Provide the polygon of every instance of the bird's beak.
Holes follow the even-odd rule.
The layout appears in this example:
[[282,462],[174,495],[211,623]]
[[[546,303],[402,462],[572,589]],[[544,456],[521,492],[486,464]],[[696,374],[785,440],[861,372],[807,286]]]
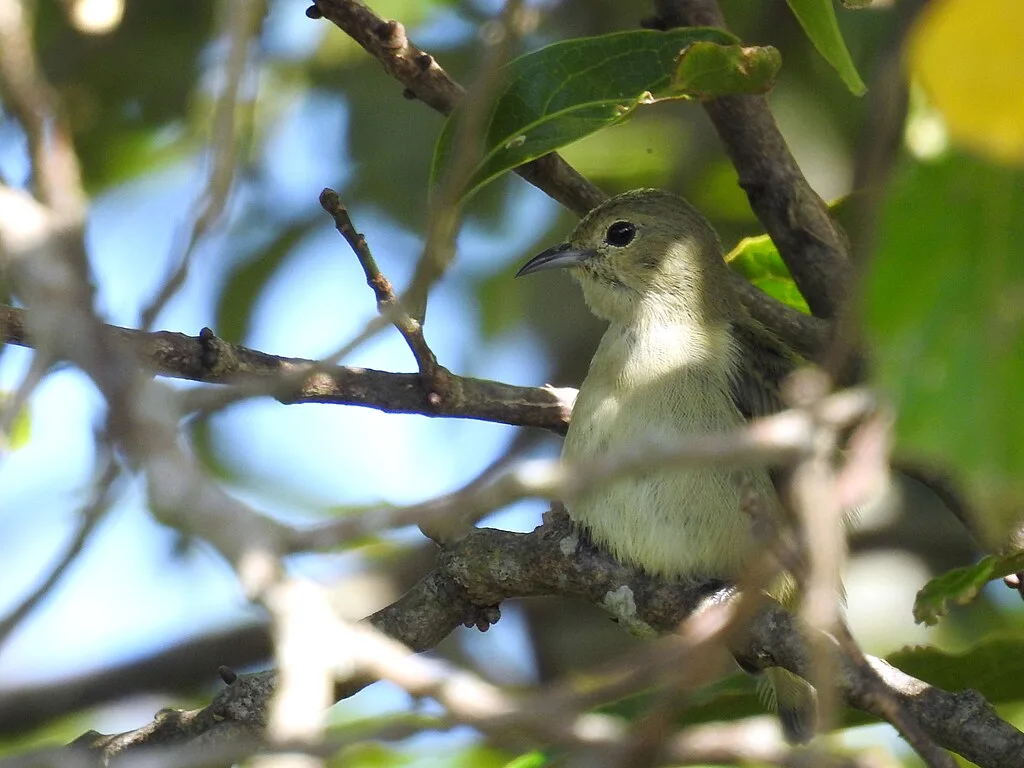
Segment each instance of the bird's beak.
[[563,243],[546,250],[536,256],[529,261],[517,272],[516,277],[544,270],[565,268],[577,265],[595,255],[593,251],[586,249],[574,248],[568,243]]

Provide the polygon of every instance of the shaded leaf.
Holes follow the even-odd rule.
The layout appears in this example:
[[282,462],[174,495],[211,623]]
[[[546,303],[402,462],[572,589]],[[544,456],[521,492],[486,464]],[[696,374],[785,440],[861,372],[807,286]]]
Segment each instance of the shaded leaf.
[[1017,635],[997,635],[986,638],[965,651],[955,653],[929,646],[919,646],[903,649],[888,656],[887,660],[906,673],[942,688],[955,691],[970,688],[979,692],[990,702],[996,704],[1022,701],[1024,694],[1019,682],[1024,678],[1024,637]]
[[742,239],[734,249],[725,256],[726,260],[733,269],[742,275],[758,288],[783,303],[806,314],[810,314],[809,308],[804,298],[799,291],[789,271],[768,234]]
[[[626,118],[639,105],[672,98],[707,98],[744,89],[765,90],[773,56],[762,49],[742,49],[737,38],[721,30],[706,28],[680,28],[668,31],[638,30],[559,42],[511,61],[501,72],[502,84],[486,118],[481,158],[466,185],[464,197],[503,172],[537,158]],[[464,109],[457,109],[448,119],[437,141],[431,173],[432,186],[442,180],[454,156],[458,122]],[[684,80],[676,82],[680,53],[691,44],[705,43],[691,62],[682,66]],[[699,91],[687,90],[686,77],[698,84]],[[711,50],[720,46],[731,49],[723,52]]]
[[917,594],[913,611],[916,622],[932,625],[947,614],[952,604],[963,605],[973,600],[989,581],[1024,571],[1024,552],[1015,552],[1003,556],[992,555],[984,557],[975,565],[953,569],[929,581]]
[[850,91],[856,95],[861,95],[867,90],[856,69],[840,32],[832,0],[786,0],[813,45],[822,56],[837,72]]
[[953,468],[962,478],[972,507],[984,513],[977,522],[991,549],[1001,549],[1024,509],[1024,414],[1019,385],[1024,378],[1024,253],[1024,173],[1005,170],[962,156],[951,156],[936,164],[908,163],[896,175],[882,211],[877,240],[879,244],[869,277],[865,311],[878,378],[897,409],[896,435],[899,452],[922,463]]
[[725,94],[763,94],[772,88],[781,65],[781,56],[776,48],[770,47],[746,47],[739,45],[724,45],[698,41],[687,46],[680,54],[671,87],[683,95],[703,100],[712,99]]

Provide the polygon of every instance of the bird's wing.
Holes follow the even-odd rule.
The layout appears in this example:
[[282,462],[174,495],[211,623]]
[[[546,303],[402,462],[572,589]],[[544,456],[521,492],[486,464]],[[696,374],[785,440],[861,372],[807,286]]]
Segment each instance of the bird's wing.
[[731,392],[734,403],[745,418],[750,419],[773,414],[786,408],[781,393],[782,382],[800,363],[800,358],[769,330],[749,318],[745,318],[741,321],[733,323],[733,334],[737,347],[738,360],[731,378]]

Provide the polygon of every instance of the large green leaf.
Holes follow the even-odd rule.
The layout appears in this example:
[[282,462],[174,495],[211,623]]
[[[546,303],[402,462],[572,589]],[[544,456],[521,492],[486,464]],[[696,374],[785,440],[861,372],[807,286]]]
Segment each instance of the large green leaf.
[[884,206],[868,285],[866,315],[878,377],[897,407],[897,447],[901,454],[944,467],[962,477],[969,496],[981,518],[978,522],[995,549],[1003,544],[1010,529],[1024,512],[1024,406],[1020,392],[1024,374],[1024,201],[1024,172],[997,167],[955,154],[933,164],[911,163],[899,170]]
[[914,616],[916,621],[928,624],[934,624],[947,613],[951,604],[965,604],[973,600],[987,583],[993,580],[1024,571],[1024,551],[1002,556],[987,556],[974,565],[953,569],[929,581],[918,593],[914,607]]
[[850,91],[856,95],[861,95],[867,90],[856,69],[840,32],[832,0],[786,0],[807,35],[817,50],[835,69]]
[[[681,28],[668,31],[639,30],[563,41],[513,60],[502,71],[500,88],[486,117],[481,158],[465,186],[464,197],[505,171],[532,160],[624,119],[640,105],[673,98],[710,98],[728,93],[768,90],[779,67],[779,56],[774,49],[740,47],[738,39],[722,30],[707,28]],[[433,186],[443,178],[451,164],[463,109],[457,109],[447,120],[436,145],[431,175]]]

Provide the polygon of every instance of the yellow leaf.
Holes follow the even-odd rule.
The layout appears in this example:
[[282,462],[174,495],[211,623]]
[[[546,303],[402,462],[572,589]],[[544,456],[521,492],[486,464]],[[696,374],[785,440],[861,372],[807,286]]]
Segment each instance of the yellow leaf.
[[911,34],[909,44],[910,67],[945,120],[952,141],[1003,163],[1024,164],[1024,4],[1021,0],[936,0],[922,12]]

